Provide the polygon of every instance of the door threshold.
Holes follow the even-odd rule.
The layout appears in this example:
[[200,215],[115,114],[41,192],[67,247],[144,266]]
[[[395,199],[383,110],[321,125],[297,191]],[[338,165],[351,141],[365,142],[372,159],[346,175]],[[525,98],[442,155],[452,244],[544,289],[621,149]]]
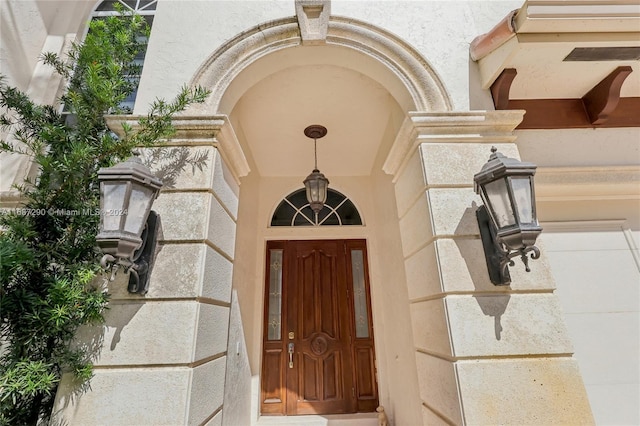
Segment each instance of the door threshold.
[[324,415],[306,415],[284,416],[260,416],[254,426],[276,426],[280,425],[293,426],[378,426],[377,413],[372,412],[370,413],[336,414]]

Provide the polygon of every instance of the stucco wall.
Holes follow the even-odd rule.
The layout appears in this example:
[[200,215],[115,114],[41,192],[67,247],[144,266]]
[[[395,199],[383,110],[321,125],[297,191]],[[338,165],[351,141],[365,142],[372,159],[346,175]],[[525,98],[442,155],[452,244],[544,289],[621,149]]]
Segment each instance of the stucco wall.
[[[225,42],[250,28],[267,21],[296,15],[292,1],[272,1],[268,3],[259,1],[176,1],[160,0],[158,5],[135,109],[135,113],[144,113],[149,103],[157,97],[170,98],[176,94],[179,87],[189,81],[201,64],[219,47]],[[439,74],[453,100],[456,110],[469,110],[469,69],[475,65],[469,59],[468,46],[474,37],[491,29],[501,17],[521,5],[522,1],[428,1],[424,2],[398,1],[359,1],[333,0],[331,4],[331,14],[363,20],[378,26],[400,37],[416,48]],[[464,25],[455,25],[456,22],[464,22]]]
[[[76,398],[76,387],[70,374],[65,375],[56,397],[55,411],[58,420],[71,424],[150,425],[200,424],[220,421],[222,417],[230,324],[232,278],[238,201],[236,183],[228,177],[224,163],[212,140],[203,146],[202,139],[200,145],[145,149],[142,154],[143,158],[155,149],[181,150],[190,155],[205,156],[202,168],[181,167],[171,170],[177,174],[174,185],[165,187],[152,207],[161,217],[154,265],[151,274],[148,293],[143,297],[126,291],[127,275],[120,272],[115,281],[104,281],[111,298],[103,324],[83,328],[76,337],[80,343],[92,345],[95,368],[90,390]],[[231,328],[236,343],[238,326],[236,312],[233,317],[236,321]],[[229,364],[237,368],[235,345]],[[238,376],[243,370],[233,370]],[[149,408],[141,411],[141,404]]]
[[601,128],[599,129],[566,129],[544,130],[523,130],[517,131],[517,145],[524,160],[534,162],[540,167],[569,167],[592,166],[627,166],[631,165],[640,166],[640,128]]
[[293,3],[288,1],[263,2],[241,1],[182,1],[159,0],[148,48],[134,113],[145,113],[148,106],[156,97],[170,99],[177,93],[180,87],[188,82],[202,63],[225,42],[252,27],[263,22],[294,14]]
[[545,255],[549,258],[552,272],[556,278],[558,294],[594,415],[597,424],[638,424],[640,420],[638,405],[640,384],[638,360],[640,356],[640,309],[639,305],[640,259],[638,252],[640,234],[631,230],[625,221],[548,222],[543,224],[545,231],[544,239],[546,248]]
[[14,85],[24,90],[27,88],[42,47],[47,36],[47,31],[42,17],[39,12],[35,1],[26,0],[19,3],[15,1],[4,1],[0,3],[0,33],[2,41],[0,45],[0,68],[7,79],[7,83]]
[[239,425],[249,425],[251,421],[251,379],[252,375],[249,363],[244,330],[238,302],[237,291],[232,293],[229,330],[226,373],[224,391],[224,403],[222,417],[222,424],[232,426]]
[[371,23],[395,34],[416,48],[439,74],[453,100],[455,110],[469,110],[469,69],[473,64],[469,59],[469,45],[473,38],[490,30],[498,21],[512,10],[522,6],[522,1],[424,1],[420,2],[404,1],[371,1],[363,2],[357,1],[340,0],[332,2],[332,14],[351,17]]

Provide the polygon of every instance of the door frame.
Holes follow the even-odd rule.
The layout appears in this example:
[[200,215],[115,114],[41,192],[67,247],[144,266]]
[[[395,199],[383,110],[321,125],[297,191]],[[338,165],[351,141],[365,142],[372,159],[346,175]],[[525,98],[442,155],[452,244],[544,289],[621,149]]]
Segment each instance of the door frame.
[[[263,259],[265,267],[264,288],[262,303],[263,311],[261,358],[259,388],[260,401],[259,405],[260,415],[297,415],[306,413],[288,413],[292,406],[290,399],[293,393],[287,385],[287,381],[297,376],[288,373],[288,356],[287,352],[288,336],[287,318],[290,314],[289,309],[287,283],[290,277],[287,253],[295,249],[296,243],[323,242],[335,242],[342,245],[347,291],[346,301],[349,305],[349,358],[351,366],[351,382],[354,388],[348,411],[339,413],[373,412],[377,408],[379,399],[377,362],[376,360],[369,266],[369,256],[366,238],[336,239],[303,239],[267,240]],[[283,250],[281,301],[280,341],[267,340],[269,323],[270,263],[271,250]],[[352,268],[352,250],[361,250],[363,257],[363,268],[368,329],[368,335],[364,338],[356,338],[356,325]],[[281,390],[279,398],[269,398],[265,389],[267,364],[280,366],[280,374],[269,379],[278,382]],[[358,367],[361,363],[371,370],[368,375],[359,374]],[[361,392],[366,388],[368,395]]]

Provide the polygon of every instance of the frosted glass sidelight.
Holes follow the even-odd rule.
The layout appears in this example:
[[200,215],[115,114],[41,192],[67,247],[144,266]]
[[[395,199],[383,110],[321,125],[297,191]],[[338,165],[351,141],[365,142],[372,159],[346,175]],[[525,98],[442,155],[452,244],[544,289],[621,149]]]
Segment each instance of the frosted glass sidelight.
[[268,325],[267,340],[281,340],[282,292],[282,269],[283,249],[270,249],[270,256],[269,279]]
[[362,250],[351,250],[351,255],[354,301],[354,308],[356,332],[356,338],[369,338],[369,317],[367,301],[367,295],[365,283],[364,266],[364,258]]

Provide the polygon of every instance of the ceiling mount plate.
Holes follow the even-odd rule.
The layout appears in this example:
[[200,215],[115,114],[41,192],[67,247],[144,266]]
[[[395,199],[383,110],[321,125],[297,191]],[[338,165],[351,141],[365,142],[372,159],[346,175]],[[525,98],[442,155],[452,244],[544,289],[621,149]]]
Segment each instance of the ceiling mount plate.
[[319,139],[323,137],[327,134],[327,128],[321,125],[310,125],[304,129],[304,133],[308,138],[315,139]]

